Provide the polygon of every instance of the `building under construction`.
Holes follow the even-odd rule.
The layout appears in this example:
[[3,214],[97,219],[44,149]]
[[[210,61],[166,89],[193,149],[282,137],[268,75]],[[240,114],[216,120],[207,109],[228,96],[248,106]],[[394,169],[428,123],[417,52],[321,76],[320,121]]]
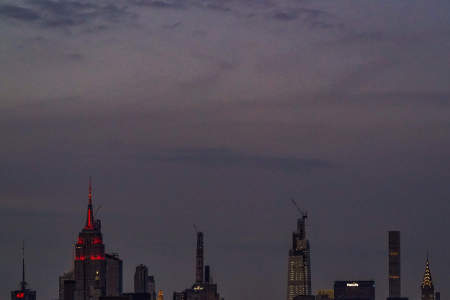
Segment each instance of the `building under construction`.
[[297,220],[297,230],[292,235],[292,246],[289,251],[288,264],[288,275],[287,296],[287,300],[292,300],[298,296],[311,296],[312,292],[311,285],[311,274],[310,251],[310,246],[309,241],[306,237],[306,225],[307,213],[300,210],[294,200],[292,200],[301,215]]

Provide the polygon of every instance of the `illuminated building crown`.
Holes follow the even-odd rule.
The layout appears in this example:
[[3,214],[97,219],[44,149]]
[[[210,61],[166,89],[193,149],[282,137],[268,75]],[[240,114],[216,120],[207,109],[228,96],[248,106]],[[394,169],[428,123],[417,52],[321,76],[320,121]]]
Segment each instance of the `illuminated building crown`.
[[422,288],[428,287],[433,288],[433,284],[431,275],[431,271],[430,270],[428,257],[427,257],[425,269],[424,275],[422,283]]

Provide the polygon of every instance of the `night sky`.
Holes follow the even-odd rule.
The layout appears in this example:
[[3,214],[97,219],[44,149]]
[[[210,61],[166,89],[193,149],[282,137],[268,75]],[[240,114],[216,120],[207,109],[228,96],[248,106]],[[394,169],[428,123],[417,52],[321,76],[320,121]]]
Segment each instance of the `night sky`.
[[133,269],[140,263],[146,264],[168,299],[194,282],[195,224],[205,235],[205,256],[222,296],[229,300],[282,300],[286,298],[288,250],[298,214],[289,199],[293,197],[309,213],[307,233],[310,240],[313,290],[332,288],[333,280],[376,280],[378,300],[387,297],[387,230],[402,230],[402,294],[417,300],[428,250],[434,284],[446,300],[450,294],[449,249],[450,173],[450,1],[381,0],[0,0],[0,240],[1,244],[0,299],[7,299],[20,280],[21,242],[26,241],[27,279],[38,294],[38,300],[57,299],[59,276],[71,268],[72,244],[84,224],[88,195],[88,177],[93,176],[94,196],[108,252],[118,252],[124,261],[124,291],[132,291]]

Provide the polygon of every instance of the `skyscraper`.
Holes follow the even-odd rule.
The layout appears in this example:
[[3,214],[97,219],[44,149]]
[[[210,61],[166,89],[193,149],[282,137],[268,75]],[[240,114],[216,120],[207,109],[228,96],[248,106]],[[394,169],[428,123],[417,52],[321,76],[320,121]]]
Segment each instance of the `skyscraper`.
[[148,273],[148,269],[145,265],[141,264],[136,267],[134,278],[134,293],[144,293],[149,295],[149,299],[154,300],[156,300],[155,285],[155,283],[154,276],[149,276]]
[[134,292],[137,293],[148,293],[148,269],[145,265],[141,264],[136,267],[134,278]]
[[204,262],[203,239],[203,233],[198,231],[197,235],[197,239],[196,258],[196,283],[202,283],[203,281],[203,271],[204,265],[203,267]]
[[59,277],[59,300],[74,300],[74,296],[75,284],[73,268],[72,270],[66,273]]
[[36,291],[31,290],[27,288],[27,283],[25,280],[25,259],[24,246],[23,244],[22,251],[22,280],[20,283],[20,289],[11,292],[11,299],[14,300],[36,300]]
[[197,245],[196,249],[195,270],[195,281],[192,288],[184,290],[183,292],[173,292],[173,300],[217,300],[221,299],[217,291],[217,284],[212,282],[212,278],[210,274],[210,268],[208,265],[204,266],[204,255],[203,232],[197,232]]
[[388,255],[389,259],[389,297],[401,297],[401,268],[400,245],[400,231],[389,231],[388,234],[389,251]]
[[424,300],[435,300],[434,287],[432,280],[432,278],[429,263],[428,256],[427,256],[423,280],[421,286],[421,299]]
[[[74,268],[73,275],[70,273],[60,278],[60,286],[65,290],[60,293],[60,300],[67,300],[71,299],[78,300],[97,300],[103,296],[120,296],[122,292],[122,261],[117,254],[109,254],[105,253],[105,247],[103,241],[101,230],[101,221],[94,219],[92,200],[92,188],[91,181],[89,181],[88,205],[85,225],[79,234],[75,249]],[[69,290],[73,290],[73,294],[69,294]],[[70,284],[72,279],[75,284]]]
[[306,238],[306,232],[305,228],[307,216],[307,213],[302,213],[302,217],[297,219],[297,230],[292,235],[292,247],[289,251],[288,266],[288,277],[287,300],[293,300],[296,296],[301,295],[307,296],[311,295],[311,276],[310,253],[310,247],[309,242]]
[[123,272],[123,263],[118,254],[116,253],[109,254],[105,252],[106,266],[106,275],[105,273],[106,281],[106,287],[105,296],[118,296],[122,294],[123,280],[122,276]]

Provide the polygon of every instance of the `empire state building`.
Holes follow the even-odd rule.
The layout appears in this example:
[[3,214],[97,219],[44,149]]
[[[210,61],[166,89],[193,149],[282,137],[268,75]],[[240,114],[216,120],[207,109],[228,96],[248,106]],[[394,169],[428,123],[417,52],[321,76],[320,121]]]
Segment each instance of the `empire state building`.
[[92,189],[91,182],[89,182],[89,194],[86,221],[84,226],[78,236],[78,239],[75,245],[75,253],[73,269],[60,278],[60,300],[67,300],[71,299],[78,300],[97,300],[102,296],[119,296],[122,292],[122,261],[116,253],[112,255],[105,253],[105,247],[101,230],[101,221],[94,219],[92,200]]

